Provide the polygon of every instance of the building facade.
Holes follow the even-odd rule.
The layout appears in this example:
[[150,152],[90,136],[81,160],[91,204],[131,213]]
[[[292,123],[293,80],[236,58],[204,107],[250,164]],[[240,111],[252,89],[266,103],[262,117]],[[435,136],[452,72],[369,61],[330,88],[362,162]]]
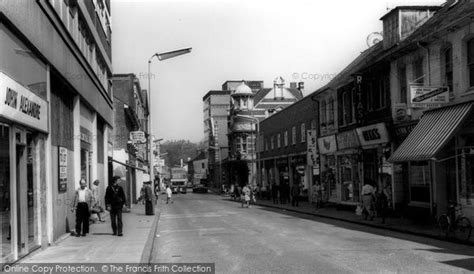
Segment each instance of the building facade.
[[303,91],[304,85],[300,82],[300,88],[289,88],[285,87],[285,81],[280,77],[275,79],[273,88],[262,88],[258,90],[253,90],[243,81],[231,94],[228,129],[229,157],[225,164],[224,178],[229,178],[230,182],[241,186],[248,183],[254,186],[258,184],[265,189],[268,184],[262,185],[260,179],[263,175],[262,170],[262,166],[257,165],[258,161],[259,153],[257,153],[257,146],[262,148],[263,138],[259,136],[259,129],[260,121],[272,114],[282,110],[294,103],[303,98]]
[[111,163],[111,174],[122,178],[121,182],[127,197],[131,198],[127,200],[128,206],[137,201],[144,181],[149,181],[149,166],[148,162],[149,154],[147,138],[148,136],[148,120],[147,91],[141,89],[139,79],[133,74],[113,74],[114,96],[114,119],[115,121],[113,135],[114,139],[113,150],[113,159]]
[[113,124],[113,109],[111,83],[108,78],[112,75],[110,11],[110,1],[35,1],[0,1],[0,94],[2,98],[0,108],[0,149],[1,235],[1,264],[13,262],[35,250],[52,244],[73,227],[75,218],[70,209],[74,194],[81,178],[85,179],[90,187],[94,179],[101,182],[99,192],[103,195],[108,177],[109,134]]

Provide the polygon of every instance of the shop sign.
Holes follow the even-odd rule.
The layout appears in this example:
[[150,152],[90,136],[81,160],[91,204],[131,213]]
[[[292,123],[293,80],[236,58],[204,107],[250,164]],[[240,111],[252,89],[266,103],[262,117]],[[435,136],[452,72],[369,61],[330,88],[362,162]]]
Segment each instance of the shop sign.
[[434,87],[430,86],[419,86],[411,85],[410,88],[411,107],[416,108],[429,108],[440,107],[449,103],[449,87],[441,86]]
[[306,164],[305,157],[303,156],[293,156],[295,157],[291,157],[291,165],[295,166],[304,165]]
[[131,132],[130,133],[130,139],[132,142],[133,143],[146,143],[146,139],[145,134],[143,131],[133,131]]
[[358,139],[357,135],[354,130],[349,130],[351,131],[348,131],[337,134],[336,139],[337,137],[337,146],[339,150],[342,150],[352,148],[356,148],[360,146],[360,143]]
[[404,141],[415,127],[417,125],[416,121],[415,123],[411,123],[407,125],[398,126],[394,128],[393,132],[397,141],[401,143],[402,142]]
[[359,137],[359,140],[362,146],[366,146],[386,143],[389,142],[388,133],[386,127],[384,123],[380,123],[376,124],[358,128],[356,130]]
[[87,129],[81,126],[80,129],[80,140],[86,143],[90,144],[92,143],[91,132]]
[[46,101],[3,73],[0,71],[0,116],[10,120],[44,132],[48,132],[48,105]]
[[307,162],[309,166],[315,166],[317,163],[318,152],[317,147],[317,139],[316,130],[308,130],[307,133]]
[[394,104],[395,114],[394,118],[395,122],[402,122],[410,120],[410,118],[408,114],[408,109],[407,104],[403,103],[396,103],[398,104]]
[[287,166],[288,164],[288,159],[286,158],[281,158],[276,160],[276,165],[281,166]]
[[335,135],[329,135],[331,136],[326,136],[318,139],[318,144],[319,150],[321,154],[325,154],[332,153],[337,151],[336,139]]
[[62,193],[67,191],[67,148],[62,147],[58,147],[59,171],[58,190],[61,194]]

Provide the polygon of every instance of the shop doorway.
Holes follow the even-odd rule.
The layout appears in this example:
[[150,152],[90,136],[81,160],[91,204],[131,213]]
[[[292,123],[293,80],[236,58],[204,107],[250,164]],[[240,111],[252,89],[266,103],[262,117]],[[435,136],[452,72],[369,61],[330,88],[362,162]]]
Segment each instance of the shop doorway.
[[86,181],[89,189],[93,188],[92,187],[91,176],[91,153],[88,149],[82,148],[81,149],[81,178],[84,178]]

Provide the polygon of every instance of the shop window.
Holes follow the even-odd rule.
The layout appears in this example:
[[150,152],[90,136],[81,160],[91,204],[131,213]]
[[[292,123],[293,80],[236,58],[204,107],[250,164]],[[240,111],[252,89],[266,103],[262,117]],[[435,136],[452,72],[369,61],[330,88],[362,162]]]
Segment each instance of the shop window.
[[409,170],[410,170],[409,174],[410,190],[410,202],[417,202],[430,203],[430,190],[429,188],[431,179],[430,164],[426,161],[422,161],[420,162],[410,162]]
[[9,139],[10,128],[7,126],[0,123],[0,213],[2,217],[0,219],[0,223],[1,227],[0,230],[2,237],[2,251],[0,254],[0,263],[4,263],[11,254],[12,253],[10,221],[11,217],[10,212],[10,164],[10,137]]
[[306,142],[306,128],[305,123],[302,123],[301,126],[301,141],[302,143]]
[[346,155],[338,157],[340,171],[340,175],[342,190],[342,201],[353,202],[359,202],[359,198],[360,194],[359,191],[360,187],[359,180],[357,155]]
[[292,127],[292,144],[295,145],[296,143],[296,127]]
[[469,85],[470,87],[474,87],[474,38],[473,38],[469,40],[467,44],[468,48],[467,47],[468,57],[468,65],[469,81]]

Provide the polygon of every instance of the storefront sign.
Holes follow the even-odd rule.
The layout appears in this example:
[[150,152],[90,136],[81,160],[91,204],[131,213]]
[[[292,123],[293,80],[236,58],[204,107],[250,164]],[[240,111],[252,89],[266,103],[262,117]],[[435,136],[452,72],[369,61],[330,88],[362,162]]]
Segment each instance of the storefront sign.
[[427,108],[440,107],[445,104],[449,103],[449,87],[445,87],[441,86],[437,87],[423,86],[416,86],[412,85],[414,86],[410,86],[410,90],[411,106],[414,108]]
[[132,142],[133,143],[146,143],[146,139],[145,134],[143,131],[133,131],[131,132],[130,133],[130,139]]
[[357,128],[356,130],[359,137],[359,140],[362,146],[366,146],[386,143],[389,142],[388,133],[386,127],[384,123],[377,123],[379,124],[370,125],[365,127]]
[[58,189],[59,193],[66,192],[67,190],[67,149],[63,147],[58,147],[59,170]]
[[308,130],[307,133],[307,161],[308,165],[313,166],[315,166],[317,163],[318,152],[317,147],[317,139],[316,130]]
[[48,132],[48,123],[47,119],[48,109],[48,105],[46,101],[3,73],[0,71],[0,116],[10,120],[44,132]]
[[319,150],[321,154],[326,154],[336,152],[337,148],[336,143],[336,139],[335,135],[329,135],[331,136],[326,136],[318,139],[318,144]]
[[417,122],[412,122],[412,123],[400,126],[395,127],[393,131],[393,132],[395,136],[394,136],[399,143],[403,142],[408,136],[415,127],[417,124]]
[[288,166],[288,159],[286,158],[281,158],[276,160],[276,165],[279,166]]
[[348,131],[337,134],[336,139],[337,137],[337,146],[339,150],[341,150],[360,147],[360,144],[357,135],[354,130],[349,130],[351,131]]
[[80,140],[86,143],[91,144],[92,142],[91,137],[92,135],[90,131],[84,127],[81,126],[80,129]]

